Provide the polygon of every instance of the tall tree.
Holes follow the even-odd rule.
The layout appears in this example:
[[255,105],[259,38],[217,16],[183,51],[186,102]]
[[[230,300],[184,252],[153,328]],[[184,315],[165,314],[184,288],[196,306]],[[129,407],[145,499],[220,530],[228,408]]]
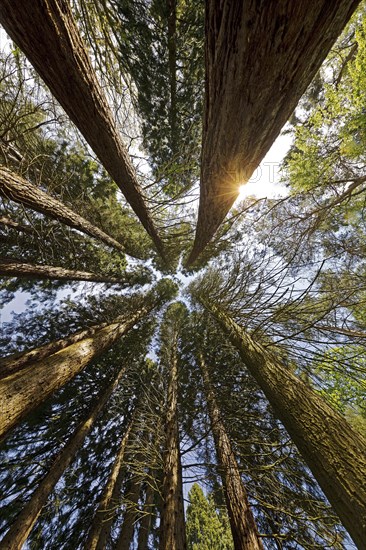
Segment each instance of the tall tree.
[[135,419],[137,413],[136,408],[121,439],[119,448],[114,461],[113,466],[103,492],[91,526],[85,546],[86,549],[95,550],[100,550],[104,548],[106,544],[113,519],[112,508],[117,498],[117,494],[120,489],[123,475],[123,471],[122,467],[125,460],[126,448]]
[[206,397],[212,430],[215,442],[218,463],[218,467],[221,477],[230,523],[235,550],[263,549],[263,547],[249,502],[247,494],[241,478],[234,452],[222,421],[221,415],[210,379],[209,370],[201,350],[198,353],[198,359],[204,383]]
[[102,241],[106,244],[116,248],[121,251],[124,251],[124,246],[84,219],[61,202],[54,198],[13,172],[2,166],[0,169],[0,195],[30,207],[37,211],[52,217],[63,223],[68,225]]
[[[132,164],[114,122],[113,116],[101,87],[98,82],[85,47],[73,18],[70,7],[66,2],[53,0],[27,4],[10,2],[2,5],[1,22],[9,35],[22,49],[65,110],[84,136],[121,190],[141,221],[160,254],[164,255],[162,243],[146,205]],[[73,81],[73,94],[65,93],[64,83]],[[24,16],[28,9],[29,18]],[[31,19],[33,24],[26,25]],[[34,43],[38,45],[35,50]]]
[[[237,348],[245,364],[257,381],[299,449],[309,467],[346,528],[356,543],[360,545],[365,536],[366,528],[363,511],[365,507],[366,489],[364,477],[362,473],[365,467],[366,453],[366,440],[352,429],[345,419],[341,416],[284,366],[282,360],[266,350],[246,333],[223,311],[213,303],[196,293],[197,298],[214,316],[228,335],[231,341]],[[343,437],[339,438],[341,432]],[[356,514],[358,518],[355,523]]]
[[186,546],[182,484],[182,474],[180,452],[178,418],[178,368],[177,351],[180,334],[186,314],[186,310],[182,303],[171,304],[165,315],[161,331],[161,356],[162,366],[167,377],[166,400],[163,423],[165,436],[163,451],[162,508],[161,510],[159,544],[160,550],[184,550]]
[[[212,0],[207,3],[206,16],[206,80],[202,154],[200,202],[195,241],[186,265],[192,265],[219,227],[238,195],[240,185],[246,183],[273,143],[334,43],[359,3],[355,0],[344,2],[297,2],[296,6],[290,1],[264,3],[258,7],[255,2],[238,5],[225,4]],[[254,68],[251,61],[254,57],[257,61]]]
[[21,548],[25,542],[52,490],[65,470],[73,459],[76,452],[83,442],[86,436],[91,429],[96,419],[108,401],[111,395],[118,385],[124,373],[124,368],[118,374],[116,378],[108,387],[103,390],[96,403],[88,415],[79,425],[66,445],[56,458],[49,471],[42,481],[29,502],[19,515],[14,523],[1,543],[3,548],[15,550]]
[[91,336],[72,344],[40,361],[30,364],[20,371],[16,371],[0,381],[0,390],[3,402],[1,418],[1,432],[2,437],[22,418],[49,396],[53,392],[72,378],[86,366],[89,362],[111,346],[123,335],[132,328],[135,324],[160,303],[160,298],[156,301],[153,301],[144,305],[127,319],[117,319],[111,324],[99,330]]

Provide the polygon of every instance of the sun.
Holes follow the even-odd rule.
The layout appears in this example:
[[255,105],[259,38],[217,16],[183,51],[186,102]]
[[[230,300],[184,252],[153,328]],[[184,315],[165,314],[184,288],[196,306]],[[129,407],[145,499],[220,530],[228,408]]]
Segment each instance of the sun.
[[245,184],[241,184],[238,189],[239,193],[238,192],[237,200],[242,200],[246,197],[248,193],[247,190],[247,185]]

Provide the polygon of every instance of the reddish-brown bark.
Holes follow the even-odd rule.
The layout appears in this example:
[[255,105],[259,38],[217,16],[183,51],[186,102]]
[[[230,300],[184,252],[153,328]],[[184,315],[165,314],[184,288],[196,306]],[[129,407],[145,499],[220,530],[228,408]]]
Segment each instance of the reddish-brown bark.
[[222,484],[232,533],[235,550],[263,550],[263,546],[259,536],[255,520],[251,510],[248,498],[231,444],[224,425],[222,421],[214,390],[211,383],[208,367],[205,362],[203,355],[199,352],[199,363],[201,370],[203,379],[211,426],[215,444],[219,472],[222,480]]
[[3,0],[1,4],[0,21],[9,35],[23,51],[68,115],[84,136],[106,169],[117,184],[130,204],[153,241],[159,253],[163,255],[163,246],[149,212],[133,166],[115,123],[114,117],[94,71],[85,46],[72,15],[69,2],[65,0]]
[[225,0],[206,0],[206,89],[203,130],[200,201],[195,242],[186,265],[191,265],[209,242],[227,214],[238,195],[240,185],[246,183],[273,143],[316,73],[331,47],[359,3],[359,0],[279,0],[232,2]]
[[358,547],[362,548],[366,539],[366,440],[352,428],[347,421],[307,385],[295,376],[283,365],[282,360],[258,344],[246,333],[225,313],[216,306],[201,297],[200,301],[213,315],[228,335],[231,342],[238,350],[244,363],[256,380],[287,430],[340,519]]

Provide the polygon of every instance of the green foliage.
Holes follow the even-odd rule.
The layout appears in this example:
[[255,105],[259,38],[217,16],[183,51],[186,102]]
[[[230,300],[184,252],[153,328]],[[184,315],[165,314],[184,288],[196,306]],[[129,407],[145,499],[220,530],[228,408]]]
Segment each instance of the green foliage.
[[123,71],[131,79],[136,90],[135,106],[141,118],[144,147],[149,155],[149,161],[155,177],[164,193],[171,197],[190,187],[198,175],[204,75],[203,50],[204,5],[202,1],[182,0],[176,2],[116,0],[109,4],[111,10],[109,14],[114,23],[114,31],[119,49],[118,58]]
[[200,486],[196,482],[190,490],[188,495],[189,499],[189,504],[187,508],[186,533],[187,533],[187,546],[188,550],[232,550],[234,547],[227,516],[217,512],[212,496],[206,498]]
[[342,347],[335,347],[327,351],[321,361],[317,363],[315,373],[320,379],[320,384],[323,388],[318,391],[335,409],[344,414],[353,426],[366,436],[366,410],[365,403],[366,381],[366,356],[364,346],[349,345]]
[[293,191],[311,191],[319,195],[324,194],[328,196],[330,186],[342,192],[345,183],[361,175],[365,161],[366,129],[366,114],[364,103],[366,88],[366,73],[364,60],[366,56],[366,14],[361,10],[354,17],[349,27],[330,55],[322,73],[318,78],[323,84],[317,88],[317,96],[310,104],[305,114],[300,112],[304,122],[298,120],[294,130],[295,134],[294,144],[287,158],[286,165],[286,181]]

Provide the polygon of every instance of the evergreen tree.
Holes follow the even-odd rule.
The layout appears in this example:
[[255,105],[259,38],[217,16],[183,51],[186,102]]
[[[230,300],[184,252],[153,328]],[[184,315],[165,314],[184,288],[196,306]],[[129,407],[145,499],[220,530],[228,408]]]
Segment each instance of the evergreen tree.
[[231,550],[234,548],[230,531],[228,528],[228,523],[223,519],[222,515],[218,514],[212,498],[205,496],[200,486],[196,483],[194,483],[188,494],[189,502],[187,509],[187,519],[186,523],[187,539],[187,546],[188,550]]
[[[242,182],[264,155],[335,38],[356,7],[358,1],[263,3],[259,6],[226,2],[179,0],[73,0],[4,0],[0,18],[18,45],[6,42],[0,56],[0,267],[2,303],[31,294],[25,311],[2,323],[0,336],[1,458],[0,547],[40,549],[115,548],[126,550],[224,548],[351,548],[346,528],[360,549],[366,539],[364,470],[365,302],[364,152],[365,28],[364,6],[355,14],[290,120],[295,142],[283,165],[288,194],[280,200],[244,199],[221,224]],[[201,193],[195,244],[188,262],[203,271],[173,303],[186,284],[177,267],[192,245],[199,174]],[[185,524],[183,496],[185,483],[193,484]]]

